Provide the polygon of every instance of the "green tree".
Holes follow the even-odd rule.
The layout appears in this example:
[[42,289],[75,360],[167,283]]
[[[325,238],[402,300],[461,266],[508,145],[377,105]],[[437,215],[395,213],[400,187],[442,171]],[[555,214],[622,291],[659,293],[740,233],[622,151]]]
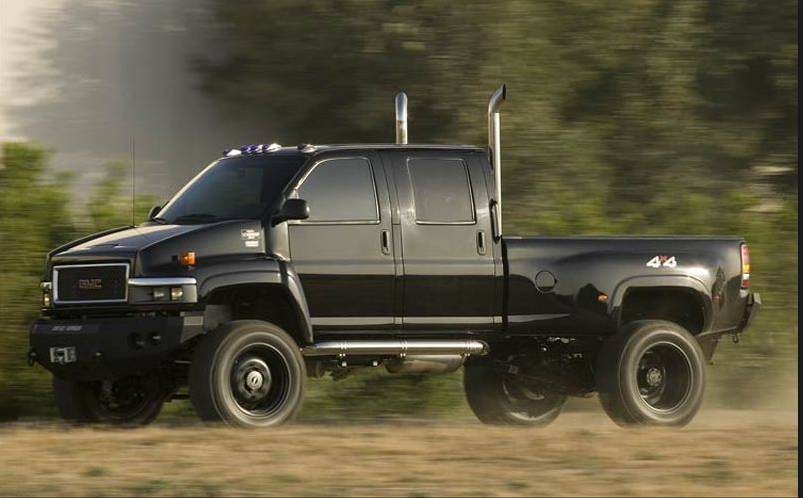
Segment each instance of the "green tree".
[[[26,364],[26,354],[28,350],[27,324],[38,315],[41,304],[39,288],[47,252],[62,244],[82,235],[131,223],[130,199],[120,194],[126,179],[121,173],[125,166],[120,163],[110,163],[104,178],[90,195],[90,222],[74,222],[70,196],[71,178],[66,174],[53,174],[47,167],[49,152],[45,148],[27,143],[5,142],[0,150],[0,282],[0,361],[0,419],[16,418],[21,415],[52,413],[52,403],[42,402],[49,399],[49,375],[41,368],[29,368]],[[139,219],[143,219],[152,199],[142,197],[137,202]]]

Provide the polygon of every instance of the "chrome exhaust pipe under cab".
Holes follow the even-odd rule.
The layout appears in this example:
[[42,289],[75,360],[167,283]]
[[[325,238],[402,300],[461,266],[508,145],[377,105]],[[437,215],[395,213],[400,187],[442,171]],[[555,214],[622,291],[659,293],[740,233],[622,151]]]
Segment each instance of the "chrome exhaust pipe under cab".
[[315,361],[329,357],[343,367],[355,364],[366,364],[366,358],[374,366],[384,365],[390,373],[410,374],[447,373],[455,371],[462,366],[467,356],[487,354],[488,346],[485,342],[477,340],[418,340],[389,339],[385,340],[342,340],[321,342],[302,348],[302,355]]

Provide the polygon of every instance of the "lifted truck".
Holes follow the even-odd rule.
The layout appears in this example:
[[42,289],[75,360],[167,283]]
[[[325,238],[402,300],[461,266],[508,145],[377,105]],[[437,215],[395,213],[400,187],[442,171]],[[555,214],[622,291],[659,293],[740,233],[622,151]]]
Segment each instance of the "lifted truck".
[[489,147],[407,144],[406,95],[396,99],[396,145],[254,145],[230,150],[202,171],[142,225],[108,230],[61,246],[48,255],[43,283],[43,316],[31,323],[29,359],[52,371],[55,401],[63,418],[87,422],[147,424],[184,385],[200,418],[240,426],[269,426],[290,421],[300,412],[306,376],[344,376],[357,367],[382,367],[399,374],[449,373],[463,367],[465,393],[470,406],[482,423],[544,425],[555,419],[569,397],[598,393],[605,411],[619,424],[685,425],[693,418],[703,399],[705,368],[723,334],[741,334],[761,305],[759,295],[749,292],[749,251],[741,237],[510,237],[502,235],[499,108],[506,98],[504,85],[494,93],[488,107]]

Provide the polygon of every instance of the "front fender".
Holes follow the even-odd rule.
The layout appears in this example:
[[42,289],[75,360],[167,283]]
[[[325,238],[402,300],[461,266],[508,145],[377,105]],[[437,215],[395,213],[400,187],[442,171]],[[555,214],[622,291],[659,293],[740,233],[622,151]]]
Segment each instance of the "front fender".
[[236,265],[224,265],[216,270],[206,269],[211,274],[199,283],[199,299],[205,301],[217,289],[239,285],[257,284],[279,286],[285,289],[291,298],[291,303],[295,309],[302,336],[307,343],[314,343],[310,316],[306,299],[300,279],[292,265],[284,261],[275,261],[275,265],[266,266],[264,260],[247,264],[241,262]]

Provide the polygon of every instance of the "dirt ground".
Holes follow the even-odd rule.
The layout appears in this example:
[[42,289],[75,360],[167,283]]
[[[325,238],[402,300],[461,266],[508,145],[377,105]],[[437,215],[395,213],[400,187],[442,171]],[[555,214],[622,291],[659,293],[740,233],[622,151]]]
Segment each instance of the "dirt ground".
[[60,495],[65,496],[233,496],[256,495],[293,496],[324,495],[373,496],[499,496],[578,495],[798,496],[798,412],[708,410],[683,430],[624,430],[610,423],[602,413],[565,413],[549,428],[535,430],[484,426],[467,418],[456,421],[398,421],[387,423],[312,423],[262,431],[248,431],[166,421],[144,429],[128,430],[77,428],[64,425],[18,424],[0,427],[0,496]]

